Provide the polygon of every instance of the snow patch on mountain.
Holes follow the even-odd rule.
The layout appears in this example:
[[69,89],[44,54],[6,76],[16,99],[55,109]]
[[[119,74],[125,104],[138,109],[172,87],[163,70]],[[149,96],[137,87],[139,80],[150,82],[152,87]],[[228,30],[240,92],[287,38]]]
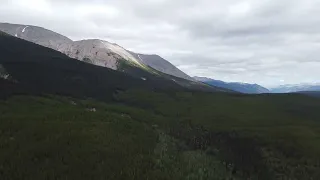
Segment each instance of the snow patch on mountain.
[[28,26],[27,26],[23,28],[22,33],[24,33],[27,27],[30,27]]

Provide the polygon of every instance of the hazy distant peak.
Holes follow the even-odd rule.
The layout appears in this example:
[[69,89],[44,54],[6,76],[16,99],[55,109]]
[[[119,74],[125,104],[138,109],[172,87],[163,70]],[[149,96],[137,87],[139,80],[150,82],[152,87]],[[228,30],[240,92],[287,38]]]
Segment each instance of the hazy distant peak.
[[226,82],[209,78],[203,77],[195,77],[193,78],[199,81],[210,85],[223,88],[229,89],[235,91],[242,92],[240,93],[256,94],[265,93],[269,93],[269,91],[268,89],[257,84],[252,84],[240,82]]
[[300,84],[292,84],[282,85],[272,88],[271,89],[272,92],[277,93],[289,93],[293,92],[310,91],[320,91],[320,83],[304,83]]

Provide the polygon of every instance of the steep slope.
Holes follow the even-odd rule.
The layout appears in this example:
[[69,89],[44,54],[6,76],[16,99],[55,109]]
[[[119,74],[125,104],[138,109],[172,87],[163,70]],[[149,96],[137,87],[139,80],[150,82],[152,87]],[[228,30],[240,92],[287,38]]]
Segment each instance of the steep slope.
[[250,94],[254,94],[269,93],[269,90],[261,86],[256,84],[240,83],[234,82],[230,82],[230,83],[212,79],[203,77],[195,77],[193,78],[199,81],[214,86],[228,89],[239,92],[244,93]]
[[[42,91],[67,95],[74,94],[81,96],[86,96],[112,98],[115,92],[133,88],[138,88],[164,90],[173,89],[198,90],[212,92],[220,91],[223,92],[228,92],[228,90],[215,87],[211,87],[201,83],[190,81],[165,74],[149,68],[149,71],[132,65],[127,61],[123,60],[119,65],[119,70],[128,72],[125,73],[106,68],[93,65],[70,58],[66,55],[57,51],[12,36],[4,35],[0,35],[0,52],[1,56],[0,61],[2,79],[9,74],[13,80],[33,92]],[[20,87],[16,89],[7,89],[6,92],[10,94],[16,91],[20,91]]]
[[101,40],[95,39],[84,40],[78,41],[73,41],[64,36],[49,30],[39,27],[27,25],[21,25],[4,23],[0,23],[0,30],[1,30],[13,36],[18,37],[23,39],[43,46],[48,47],[61,52],[67,55],[72,58],[87,62],[92,64],[117,70],[122,61],[128,61],[130,65],[136,66],[146,70],[150,70],[148,66],[160,72],[181,78],[189,80],[194,81],[193,79],[165,60],[159,56],[155,55],[147,55],[139,54],[131,52],[116,44]]
[[150,55],[142,54],[131,52],[132,54],[144,64],[149,66],[161,72],[174,76],[189,80],[191,81],[195,81],[195,80],[183,72],[166,60],[161,57],[157,55]]
[[320,91],[320,84],[316,83],[314,84],[301,84],[285,85],[279,86],[271,89],[271,92],[274,93],[289,93],[293,92],[308,91]]
[[[162,89],[183,89],[183,87],[172,81],[159,76],[153,75],[144,71],[143,72],[150,76],[146,79],[142,79],[138,77],[131,76],[125,73],[120,72],[86,63],[70,58],[64,54],[56,51],[12,36],[0,35],[0,55],[1,53],[0,63],[1,67],[6,70],[3,75],[9,74],[22,86],[33,92],[41,91],[69,95],[78,95],[81,97],[85,96],[97,97],[112,98],[114,93],[120,90],[122,91],[131,88]],[[12,93],[12,89],[8,89],[7,92]]]
[[[0,24],[0,29],[8,33],[13,36],[59,51],[72,58],[99,66],[106,67],[126,73],[145,81],[151,79],[155,76],[165,78],[170,81],[190,89],[210,91],[228,91],[228,90],[216,87],[211,87],[202,83],[196,82],[191,78],[162,58],[154,55],[144,55],[131,52],[116,44],[101,40],[93,39],[77,41],[73,41],[55,32],[34,26],[19,25],[4,23]],[[150,60],[154,63],[148,63]],[[154,62],[158,60],[158,64]],[[154,68],[156,66],[158,70]]]
[[65,54],[72,58],[73,58],[100,66],[107,67],[113,69],[117,69],[118,61],[123,60],[128,60],[140,65],[137,59],[134,58],[131,54],[121,47],[114,44],[109,43],[105,41],[97,40],[92,40],[74,41],[62,35],[46,29],[40,27],[27,25],[21,25],[4,23],[0,23],[0,30],[14,36],[34,43],[56,50]]
[[0,23],[0,31],[2,31],[13,36],[32,42],[46,47],[54,49],[63,53],[67,53],[66,52],[65,50],[69,48],[73,42],[72,40],[64,36],[54,32],[50,30],[45,29],[41,27],[25,25],[12,24],[6,23]]

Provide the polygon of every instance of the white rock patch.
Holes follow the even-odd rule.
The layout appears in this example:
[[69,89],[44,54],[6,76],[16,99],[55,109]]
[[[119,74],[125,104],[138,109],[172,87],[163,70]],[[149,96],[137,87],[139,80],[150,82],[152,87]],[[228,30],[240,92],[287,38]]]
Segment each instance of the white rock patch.
[[28,26],[26,26],[22,31],[23,34]]
[[131,61],[140,66],[143,66],[137,59],[123,48],[119,46],[105,41],[101,41],[101,43],[103,43],[107,49],[109,49],[113,52],[119,55],[126,60]]

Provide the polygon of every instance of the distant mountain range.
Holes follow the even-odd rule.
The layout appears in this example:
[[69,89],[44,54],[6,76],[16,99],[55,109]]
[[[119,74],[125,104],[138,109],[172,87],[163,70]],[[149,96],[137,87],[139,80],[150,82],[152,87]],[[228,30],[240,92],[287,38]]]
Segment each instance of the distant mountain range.
[[292,93],[301,92],[305,94],[317,94],[318,96],[318,93],[311,93],[314,92],[320,92],[320,83],[308,84],[296,84],[282,85],[272,88],[268,89],[260,85],[256,84],[252,84],[237,82],[226,82],[218,80],[208,78],[204,77],[192,77],[195,79],[201,82],[217,87],[224,88],[243,93],[251,94],[270,93]]
[[11,35],[37,44],[56,50],[76,59],[99,66],[106,67],[116,70],[120,70],[121,60],[134,66],[149,70],[148,67],[152,68],[163,73],[192,81],[195,80],[164,59],[157,55],[148,55],[131,52],[120,46],[119,45],[102,40],[96,39],[92,39],[77,41],[73,41],[67,37],[47,29],[40,27],[28,25],[24,25],[4,23],[0,23],[0,30]]
[[273,88],[269,89],[274,93],[283,93],[300,92],[305,92],[316,91],[320,91],[320,83],[315,83],[313,84],[299,84],[287,85],[283,85]]
[[270,93],[270,91],[268,89],[257,84],[253,84],[234,82],[226,82],[218,80],[216,80],[204,77],[195,77],[193,78],[204,83],[214,86],[228,89],[239,92],[243,93],[252,94]]

